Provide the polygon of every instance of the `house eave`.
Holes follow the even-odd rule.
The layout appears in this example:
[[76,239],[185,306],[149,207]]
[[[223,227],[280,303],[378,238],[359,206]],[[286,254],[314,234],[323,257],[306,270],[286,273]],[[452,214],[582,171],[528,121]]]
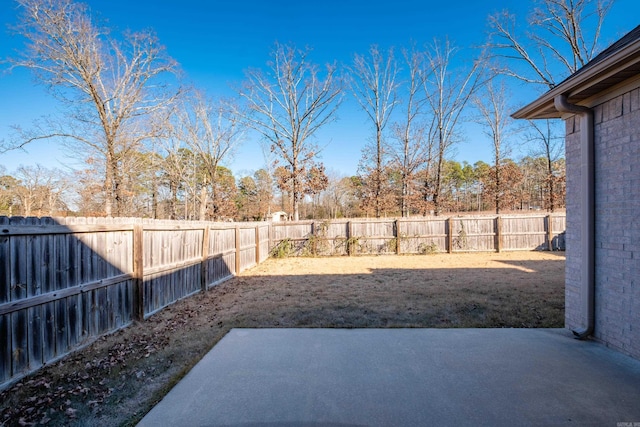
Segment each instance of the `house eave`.
[[590,66],[586,66],[539,98],[512,114],[514,119],[530,119],[561,118],[561,113],[557,111],[554,105],[555,96],[564,95],[570,103],[590,107],[587,101],[591,98],[626,80],[636,77],[640,72],[640,40],[636,40],[603,60]]

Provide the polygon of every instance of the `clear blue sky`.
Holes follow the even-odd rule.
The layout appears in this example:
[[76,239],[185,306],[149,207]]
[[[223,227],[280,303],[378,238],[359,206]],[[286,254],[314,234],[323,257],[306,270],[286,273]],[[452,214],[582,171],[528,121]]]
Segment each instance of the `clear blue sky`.
[[[355,53],[366,53],[370,45],[407,47],[412,41],[419,45],[432,42],[434,38],[448,38],[462,49],[481,44],[485,38],[487,15],[506,8],[519,15],[522,24],[531,1],[479,0],[440,1],[416,0],[377,1],[373,0],[327,0],[320,2],[281,0],[90,0],[85,1],[96,15],[115,31],[153,29],[172,57],[178,61],[189,80],[212,96],[228,96],[233,93],[230,87],[243,81],[244,71],[250,67],[263,67],[275,42],[293,43],[300,47],[309,46],[313,48],[312,60],[317,63],[336,62],[340,64],[350,64]],[[347,93],[337,121],[320,132],[318,144],[325,147],[320,157],[327,168],[343,174],[355,174],[362,148],[372,133],[365,116]],[[18,124],[27,129],[37,117],[57,111],[56,103],[41,86],[35,86],[28,71],[19,70],[9,74],[0,75],[0,139],[7,138],[10,125]],[[42,164],[47,167],[60,167],[73,163],[60,148],[46,141],[26,147],[28,152],[12,152],[0,156],[0,163],[10,172],[20,165]],[[617,0],[610,13],[601,40],[604,48],[640,23],[640,2],[636,0]],[[234,158],[227,165],[238,175],[249,173],[264,166],[264,160],[256,138],[251,136],[238,150]],[[11,0],[0,0],[0,58],[7,57],[24,43],[19,37],[10,37],[5,29],[16,17],[15,3]],[[466,141],[458,146],[456,158],[460,161],[488,160],[491,152],[489,143],[474,129],[466,131]],[[524,95],[527,99],[514,99],[513,105],[521,105],[532,100],[530,95]]]

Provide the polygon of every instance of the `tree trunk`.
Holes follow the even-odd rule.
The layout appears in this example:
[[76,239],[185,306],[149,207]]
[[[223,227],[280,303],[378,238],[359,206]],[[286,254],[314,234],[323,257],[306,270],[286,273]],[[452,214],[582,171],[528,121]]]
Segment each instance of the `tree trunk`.
[[548,168],[548,180],[549,202],[549,211],[554,213],[555,207],[555,200],[553,180],[553,166],[550,154],[548,150],[547,156]]
[[107,151],[105,170],[104,193],[105,215],[108,217],[112,217],[113,211],[113,189],[114,181],[112,164],[113,162],[113,156],[111,152]]
[[177,217],[177,184],[172,180],[170,180],[169,185],[170,194],[169,203],[169,213],[170,219],[175,220]]
[[376,166],[375,177],[376,180],[375,185],[375,214],[376,218],[380,218],[381,214],[381,207],[382,187],[382,135],[381,130],[379,126],[377,126],[376,134],[377,144]]
[[208,198],[206,185],[201,186],[200,195],[200,205],[199,220],[202,221],[206,221],[207,204]]
[[406,174],[403,173],[402,180],[402,191],[401,210],[401,214],[403,218],[405,218],[409,216],[408,211],[408,206],[407,202],[408,194],[408,182],[407,184],[408,179],[406,175]]
[[496,149],[495,168],[495,213],[498,214],[500,213],[500,194],[501,190],[500,173],[500,162],[499,151]]
[[440,204],[439,197],[440,193],[442,176],[442,170],[443,156],[442,152],[439,156],[436,174],[435,186],[433,194],[433,198],[434,212],[435,216],[440,216]]
[[112,174],[113,184],[113,196],[115,212],[115,216],[122,216],[124,212],[124,198],[122,194],[122,181],[120,177],[117,160],[114,158],[112,162],[112,166],[113,170]]

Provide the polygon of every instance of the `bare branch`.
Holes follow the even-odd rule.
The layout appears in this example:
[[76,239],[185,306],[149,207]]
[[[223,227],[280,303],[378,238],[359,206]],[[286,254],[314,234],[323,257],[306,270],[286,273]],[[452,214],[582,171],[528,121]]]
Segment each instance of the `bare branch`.
[[[530,13],[526,27],[516,23],[516,17],[507,11],[502,12],[489,17],[489,24],[493,32],[487,45],[497,56],[509,61],[512,66],[509,75],[526,82],[534,82],[552,88],[568,75],[573,73],[594,57],[598,49],[598,43],[602,25],[606,16],[612,5],[614,0],[537,0],[537,5]],[[518,61],[527,65],[523,69],[517,65]]]
[[431,198],[437,215],[440,211],[439,198],[442,181],[442,174],[447,152],[456,141],[455,137],[462,114],[472,96],[485,82],[484,75],[485,69],[484,65],[486,60],[483,55],[473,61],[471,67],[460,70],[451,70],[451,62],[457,50],[447,41],[441,42],[436,40],[427,55],[427,77],[424,87],[425,92],[433,119],[432,132],[429,137],[434,139],[434,145],[437,155],[437,162],[435,169],[434,185],[431,194],[424,196]]
[[[177,65],[165,52],[152,33],[126,33],[121,43],[111,38],[107,29],[96,26],[92,21],[88,10],[84,5],[68,0],[18,0],[23,15],[15,31],[27,39],[27,45],[21,57],[12,60],[12,67],[26,67],[32,70],[37,78],[67,109],[67,117],[70,121],[65,132],[49,132],[44,134],[60,136],[85,144],[101,153],[105,166],[105,214],[119,213],[120,205],[118,159],[155,134],[155,130],[149,126],[151,115],[172,103],[176,96],[168,93],[165,85],[158,79],[166,74],[175,72]],[[23,144],[36,139],[28,138]]]
[[287,166],[292,185],[293,203],[293,217],[299,219],[298,205],[304,191],[303,185],[305,170],[313,166],[313,161],[319,150],[312,140],[318,130],[336,118],[336,112],[341,101],[340,97],[342,92],[341,83],[334,66],[327,66],[322,79],[319,74],[318,67],[306,60],[311,50],[299,50],[294,47],[277,44],[272,52],[272,60],[266,73],[260,70],[248,70],[247,80],[239,94],[247,101],[249,110],[244,116],[246,123],[261,134],[271,145],[271,150],[277,153]]
[[365,148],[361,162],[361,168],[366,171],[363,181],[368,188],[367,194],[372,195],[362,202],[372,205],[376,217],[380,217],[383,211],[393,203],[388,197],[392,194],[388,190],[388,179],[384,176],[387,165],[385,150],[384,132],[393,111],[399,102],[397,95],[398,85],[397,80],[398,68],[392,48],[385,54],[375,45],[370,48],[368,58],[361,55],[355,55],[353,66],[350,71],[352,75],[351,87],[356,99],[371,121],[375,131],[374,146]]

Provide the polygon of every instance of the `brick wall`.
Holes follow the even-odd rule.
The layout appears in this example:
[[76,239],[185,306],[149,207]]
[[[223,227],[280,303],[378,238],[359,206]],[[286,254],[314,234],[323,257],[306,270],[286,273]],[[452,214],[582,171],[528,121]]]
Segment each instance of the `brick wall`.
[[[595,282],[595,337],[605,343],[635,357],[640,359],[640,89],[636,89],[594,107],[595,135],[596,212],[595,217]],[[580,150],[579,117],[572,117],[566,121],[567,138],[566,142],[567,174],[567,222],[566,315],[566,327],[574,329],[583,323],[580,302],[580,265],[582,258],[580,247]]]
[[565,272],[565,326],[570,329],[576,329],[584,324],[580,297],[581,293],[581,261],[582,257],[580,217],[581,211],[581,202],[580,198],[581,186],[580,182],[581,178],[581,152],[579,132],[579,118],[574,116],[566,120],[566,185],[567,189],[566,200],[566,228],[565,241],[567,254]]

